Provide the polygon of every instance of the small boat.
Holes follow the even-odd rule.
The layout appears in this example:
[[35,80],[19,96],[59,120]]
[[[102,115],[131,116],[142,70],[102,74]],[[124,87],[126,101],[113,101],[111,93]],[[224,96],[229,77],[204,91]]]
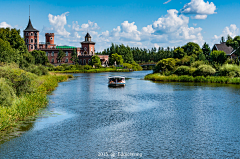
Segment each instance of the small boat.
[[113,87],[121,86],[125,86],[125,77],[121,76],[114,76],[107,78],[109,79],[108,84],[108,86]]

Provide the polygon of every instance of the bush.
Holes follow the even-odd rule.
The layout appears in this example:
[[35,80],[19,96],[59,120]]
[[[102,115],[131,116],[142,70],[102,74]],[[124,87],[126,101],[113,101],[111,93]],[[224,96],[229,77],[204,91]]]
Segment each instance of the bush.
[[189,73],[190,67],[186,66],[181,66],[177,68],[174,73],[175,74],[179,76],[184,75],[189,75]]
[[88,70],[93,68],[93,67],[89,65],[85,65],[84,68],[84,69]]
[[45,67],[41,65],[39,66],[33,65],[31,65],[27,68],[24,69],[27,71],[33,73],[39,76],[46,75],[48,74],[48,69]]
[[9,80],[10,83],[11,81],[12,86],[15,91],[17,96],[23,95],[24,94],[33,92],[33,90],[31,86],[31,81],[37,78],[37,76],[31,73],[26,72],[18,68],[10,68],[6,66],[7,67],[0,67],[0,78],[5,78]]
[[196,61],[192,63],[191,66],[192,67],[196,67],[197,69],[200,65],[204,65],[206,63],[203,61]]
[[227,65],[223,65],[219,70],[220,75],[223,76],[236,77],[240,77],[240,66],[229,64],[225,64]]
[[55,71],[64,71],[65,70],[63,66],[56,66],[55,69]]
[[46,67],[49,71],[54,71],[54,65],[53,65],[49,63],[48,64],[47,62]]
[[164,59],[159,61],[154,69],[154,71],[155,73],[160,72],[166,72],[171,71],[175,68],[176,62],[177,61],[173,58],[166,58],[168,59]]
[[0,106],[9,106],[11,105],[13,100],[16,96],[13,89],[4,78],[0,78]]
[[216,71],[212,66],[208,65],[202,65],[198,67],[194,74],[196,75],[194,76],[206,76],[213,75],[217,72]]

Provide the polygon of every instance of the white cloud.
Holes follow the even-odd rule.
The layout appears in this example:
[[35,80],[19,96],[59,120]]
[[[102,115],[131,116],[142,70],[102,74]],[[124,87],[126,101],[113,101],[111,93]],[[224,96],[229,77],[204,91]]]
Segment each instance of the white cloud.
[[191,16],[192,19],[206,19],[207,17],[207,15],[198,15],[194,16]]
[[189,22],[189,18],[183,15],[179,15],[177,10],[173,9],[172,10],[168,10],[168,14],[163,17],[159,18],[158,20],[153,23],[154,36],[151,36],[152,40],[152,43],[182,43],[188,41],[192,41],[201,44],[203,43],[203,38],[201,34],[202,28],[198,28],[190,27],[188,26]]
[[181,13],[186,14],[196,14],[196,16],[191,17],[194,19],[206,19],[208,15],[215,14],[216,12],[215,13],[216,7],[215,5],[212,1],[210,4],[207,0],[207,2],[204,2],[204,0],[190,0],[192,1],[188,3],[184,5],[184,6],[180,11]]
[[96,24],[98,23],[91,22],[89,19],[87,24],[82,24],[81,27],[79,25],[77,21],[75,23],[73,20],[72,25],[72,29],[75,31],[86,31],[84,32],[98,30],[101,28]]
[[232,38],[233,38],[238,35],[239,31],[239,27],[238,29],[237,26],[235,24],[231,24],[229,28],[228,26],[223,29],[222,34],[218,36],[216,35],[213,36],[212,40],[213,44],[221,42],[220,41],[221,37],[224,37],[226,39],[229,34]]
[[67,37],[71,34],[70,33],[66,31],[65,26],[67,24],[66,15],[70,12],[66,12],[61,15],[54,16],[51,14],[48,15],[48,17],[50,24],[52,27],[49,29],[52,30],[56,33],[55,34],[60,36]]
[[172,1],[170,0],[167,1],[162,4],[166,4]]
[[0,24],[0,28],[12,28],[12,26],[11,25],[6,23],[7,22],[1,22]]

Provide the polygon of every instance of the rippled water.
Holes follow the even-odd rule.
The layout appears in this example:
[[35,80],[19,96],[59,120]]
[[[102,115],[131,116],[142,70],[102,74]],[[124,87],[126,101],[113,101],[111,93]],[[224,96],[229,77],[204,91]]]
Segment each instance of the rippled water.
[[[55,114],[44,118],[39,118],[31,125],[31,129],[19,137],[14,138],[0,145],[0,158],[100,158],[240,158],[240,87],[231,85],[185,83],[155,83],[150,81],[140,80],[150,71],[140,71],[142,72],[120,73],[76,74],[77,79],[66,82],[60,83],[58,88],[49,96],[50,102],[47,110]],[[107,79],[109,75],[124,75],[130,78],[126,82],[126,86],[119,88],[109,88],[107,85]]]

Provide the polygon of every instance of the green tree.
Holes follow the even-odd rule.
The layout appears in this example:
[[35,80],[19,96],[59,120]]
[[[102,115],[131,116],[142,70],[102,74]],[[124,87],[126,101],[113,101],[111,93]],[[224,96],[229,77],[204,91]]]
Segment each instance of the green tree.
[[60,63],[61,65],[62,60],[65,55],[62,49],[60,49],[58,53],[57,59]]
[[198,44],[193,42],[190,42],[188,43],[182,47],[184,49],[184,53],[185,51],[189,57],[190,56],[194,54],[197,56],[201,53],[202,53],[202,50]]
[[117,54],[116,52],[114,55],[113,53],[110,59],[110,63],[113,64],[115,63],[115,60],[117,65],[123,64],[123,60],[122,56]]
[[173,55],[174,58],[179,58],[179,59],[185,56],[187,54],[185,53],[183,48],[177,47],[175,50],[174,48]]
[[73,63],[74,65],[78,63],[79,61],[77,54],[76,49],[73,49],[72,53],[71,54],[71,59],[70,59]]
[[236,56],[240,56],[240,46],[239,48],[240,44],[240,36],[237,36],[233,39],[229,38],[229,40],[227,40],[226,44],[227,46],[231,46],[233,48],[234,52],[234,53]]
[[154,72],[164,72],[171,71],[175,68],[176,62],[177,61],[173,58],[169,58],[161,60],[160,60],[155,67]]
[[23,58],[20,55],[18,50],[13,49],[8,41],[3,41],[5,40],[0,39],[0,62],[3,62],[10,63],[14,62],[19,64],[21,59]]
[[46,65],[49,61],[48,62],[48,57],[46,56],[46,52],[45,51],[35,50],[31,52],[30,51],[31,55],[35,58],[35,64],[37,64]]
[[211,50],[208,44],[207,45],[206,41],[202,47],[203,54],[205,55],[206,59],[209,59],[209,55],[210,57]]
[[210,57],[212,63],[216,63],[215,62],[222,65],[227,59],[226,53],[223,51],[217,51],[215,50],[211,52]]
[[96,68],[97,67],[101,66],[101,64],[100,57],[99,57],[96,55],[95,55],[91,57],[91,63],[93,66],[94,64]]

